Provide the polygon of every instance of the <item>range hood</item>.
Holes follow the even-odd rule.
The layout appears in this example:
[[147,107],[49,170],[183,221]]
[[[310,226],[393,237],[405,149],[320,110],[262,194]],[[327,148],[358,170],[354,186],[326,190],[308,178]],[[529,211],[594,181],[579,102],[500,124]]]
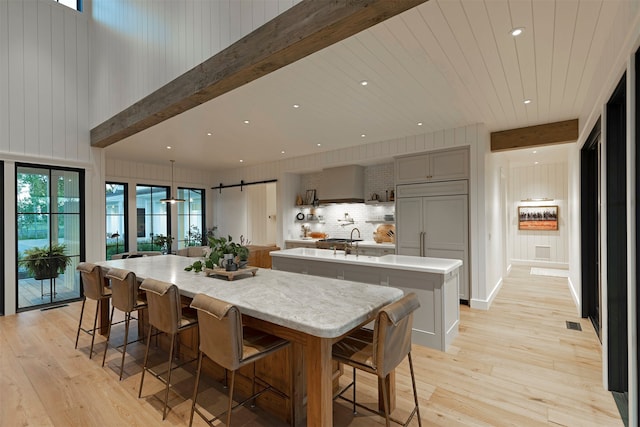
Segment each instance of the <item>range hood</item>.
[[318,198],[320,204],[339,203],[364,203],[364,167],[356,165],[346,166],[324,169],[321,174],[322,178],[318,186],[316,198]]

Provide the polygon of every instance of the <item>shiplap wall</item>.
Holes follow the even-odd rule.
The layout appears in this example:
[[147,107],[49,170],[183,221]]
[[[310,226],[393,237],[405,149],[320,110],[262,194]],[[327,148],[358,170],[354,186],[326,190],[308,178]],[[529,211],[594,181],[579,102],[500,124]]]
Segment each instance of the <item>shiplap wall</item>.
[[299,2],[300,0],[137,0],[86,0],[85,12],[91,15],[92,21],[91,51],[99,53],[91,57],[91,111],[90,124],[94,127],[230,45]]
[[89,146],[88,100],[89,82],[88,20],[86,15],[49,0],[0,0],[0,152],[11,153],[17,156],[28,156],[32,161],[41,158],[50,163],[51,159],[59,159],[68,162],[86,162],[92,160]]
[[[511,168],[509,174],[509,217],[511,262],[520,262],[544,265],[558,264],[562,266],[568,266],[568,222],[569,214],[567,210],[568,190],[568,180],[567,163],[551,163],[553,164],[536,165]],[[554,205],[559,206],[559,231],[552,231],[518,230],[517,211],[517,206],[547,206]],[[535,254],[536,246],[550,246],[550,259],[538,259]],[[549,198],[554,200],[541,202],[522,202],[523,199]]]

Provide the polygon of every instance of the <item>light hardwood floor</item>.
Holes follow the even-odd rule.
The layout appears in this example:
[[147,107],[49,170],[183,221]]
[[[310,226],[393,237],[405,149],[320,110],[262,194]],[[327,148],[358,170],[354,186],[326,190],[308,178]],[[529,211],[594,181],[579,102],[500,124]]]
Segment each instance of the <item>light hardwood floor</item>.
[[[610,393],[603,389],[602,382],[600,345],[589,321],[579,318],[568,289],[566,279],[531,275],[524,267],[514,267],[489,311],[472,310],[462,306],[460,333],[447,353],[416,346],[413,350],[423,425],[512,426],[621,426],[622,422]],[[105,369],[100,366],[104,339],[96,337],[98,354],[92,360],[88,359],[89,338],[81,335],[79,349],[74,351],[75,330],[81,304],[73,303],[66,307],[45,311],[34,311],[0,318],[0,426],[187,426],[191,402],[172,394],[167,421],[161,422],[162,407],[159,398],[162,386],[156,379],[146,376],[142,399],[137,398],[143,349],[141,344],[130,346],[123,381],[118,382],[119,353],[109,348]],[[333,423],[337,426],[364,426],[384,424],[380,418],[363,412],[354,418],[345,403],[335,402]],[[407,361],[400,366],[397,377],[398,407],[394,416],[403,417],[412,405]],[[234,412],[233,423],[238,426],[283,426],[258,410],[244,409]],[[359,403],[374,403],[377,397],[373,378],[359,374]],[[201,399],[219,407],[224,404],[223,389],[209,382],[203,386]],[[178,389],[188,397],[192,391],[192,376],[185,370],[178,373]],[[567,330],[566,320],[580,322],[583,331]],[[205,426],[204,422],[196,416],[194,426]]]

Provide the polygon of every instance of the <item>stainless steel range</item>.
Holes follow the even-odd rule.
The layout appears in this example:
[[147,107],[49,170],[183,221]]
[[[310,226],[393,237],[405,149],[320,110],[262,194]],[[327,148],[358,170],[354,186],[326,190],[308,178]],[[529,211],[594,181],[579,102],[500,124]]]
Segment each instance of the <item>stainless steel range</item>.
[[316,248],[323,249],[330,249],[345,250],[348,245],[353,242],[358,242],[363,240],[359,239],[339,238],[329,238],[327,239],[321,239],[316,242]]

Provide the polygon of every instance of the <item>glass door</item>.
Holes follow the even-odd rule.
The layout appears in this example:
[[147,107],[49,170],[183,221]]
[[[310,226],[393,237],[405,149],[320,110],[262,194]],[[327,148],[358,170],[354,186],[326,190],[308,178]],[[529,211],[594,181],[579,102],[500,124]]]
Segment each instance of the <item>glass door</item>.
[[18,165],[16,169],[16,227],[18,260],[17,265],[17,310],[21,311],[39,306],[59,303],[63,301],[78,299],[81,295],[79,279],[75,269],[80,260],[84,232],[82,212],[83,171],[26,165]]

